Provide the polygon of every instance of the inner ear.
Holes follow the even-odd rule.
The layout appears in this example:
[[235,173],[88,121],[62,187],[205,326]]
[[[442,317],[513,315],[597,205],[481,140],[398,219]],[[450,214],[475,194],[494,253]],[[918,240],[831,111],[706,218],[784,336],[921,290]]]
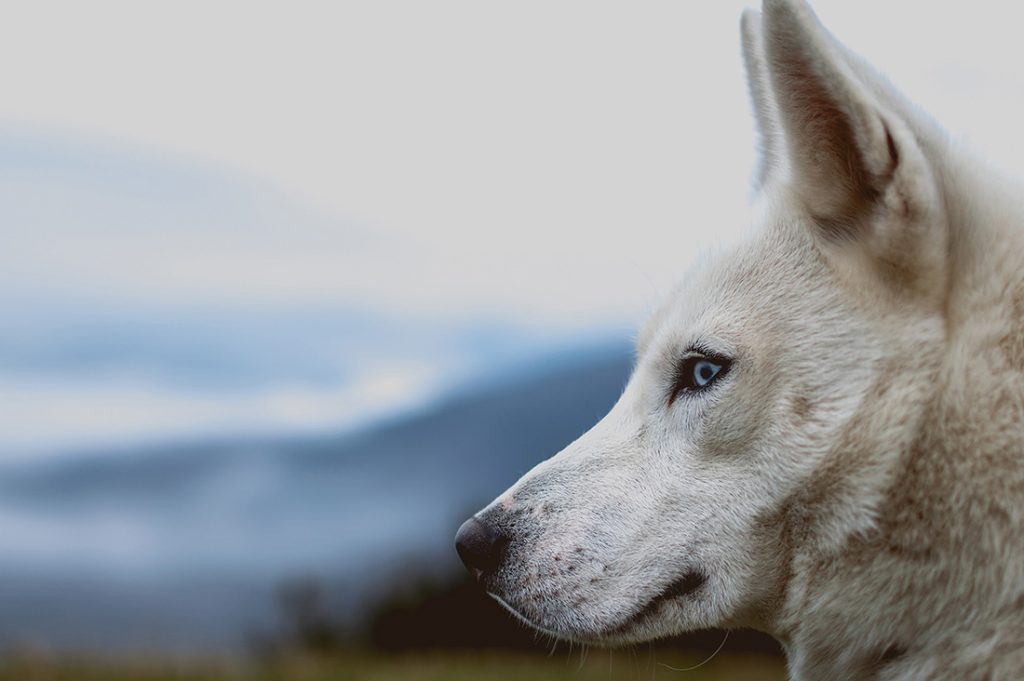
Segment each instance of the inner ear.
[[860,155],[860,149],[853,145],[841,150],[841,159],[847,159],[846,163],[830,170],[823,170],[818,178],[804,177],[802,185],[812,218],[827,239],[838,242],[856,239],[864,223],[880,207],[884,192],[891,182],[899,163],[899,150],[891,132],[882,120],[886,152],[888,156],[888,167],[880,174],[871,174]]

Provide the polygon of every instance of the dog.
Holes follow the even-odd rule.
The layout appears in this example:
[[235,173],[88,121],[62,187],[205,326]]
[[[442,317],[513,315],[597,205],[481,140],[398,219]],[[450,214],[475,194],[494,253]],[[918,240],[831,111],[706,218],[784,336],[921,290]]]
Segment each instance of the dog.
[[599,423],[554,457],[541,463],[459,529],[455,548],[486,591],[527,624],[560,639],[604,645],[637,643],[708,627],[749,627],[774,635],[786,652],[790,676],[798,680],[1024,679],[1024,189],[965,150],[859,57],[835,40],[802,0],[765,0],[760,13],[749,9],[742,17],[743,50],[762,148],[756,205],[759,226],[745,241],[699,263],[640,331],[632,375],[619,400]]

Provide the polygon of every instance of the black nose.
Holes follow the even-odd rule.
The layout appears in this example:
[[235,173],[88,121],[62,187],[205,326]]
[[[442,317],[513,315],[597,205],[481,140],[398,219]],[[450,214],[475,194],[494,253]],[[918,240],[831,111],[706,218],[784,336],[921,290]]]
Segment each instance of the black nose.
[[473,577],[479,580],[485,576],[496,571],[501,562],[507,542],[507,538],[490,525],[476,517],[472,517],[461,525],[456,535],[455,541],[456,549],[461,559]]

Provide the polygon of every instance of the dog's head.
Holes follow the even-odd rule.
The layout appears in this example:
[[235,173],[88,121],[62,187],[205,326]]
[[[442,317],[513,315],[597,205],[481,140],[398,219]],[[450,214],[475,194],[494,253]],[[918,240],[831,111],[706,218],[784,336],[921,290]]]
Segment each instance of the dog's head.
[[806,6],[796,0],[766,0],[763,15],[748,11],[742,23],[748,75],[763,143],[759,230],[748,242],[700,263],[639,335],[634,372],[620,400],[600,423],[560,453],[539,465],[462,527],[456,542],[464,560],[490,593],[532,626],[560,637],[606,643],[641,641],[702,627],[748,625],[775,632],[787,597],[795,552],[834,546],[871,529],[889,468],[887,454],[902,446],[928,390],[934,346],[942,342],[947,239],[939,179],[931,161],[940,136],[861,62],[833,40]]

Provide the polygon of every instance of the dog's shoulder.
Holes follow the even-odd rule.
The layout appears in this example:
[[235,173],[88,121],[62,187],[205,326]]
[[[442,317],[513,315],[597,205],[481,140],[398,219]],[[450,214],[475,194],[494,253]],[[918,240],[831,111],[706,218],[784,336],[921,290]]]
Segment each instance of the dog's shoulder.
[[954,632],[919,651],[900,651],[900,655],[890,660],[880,660],[878,678],[882,681],[1017,681],[1024,673],[1024,598],[1015,608],[983,626]]

